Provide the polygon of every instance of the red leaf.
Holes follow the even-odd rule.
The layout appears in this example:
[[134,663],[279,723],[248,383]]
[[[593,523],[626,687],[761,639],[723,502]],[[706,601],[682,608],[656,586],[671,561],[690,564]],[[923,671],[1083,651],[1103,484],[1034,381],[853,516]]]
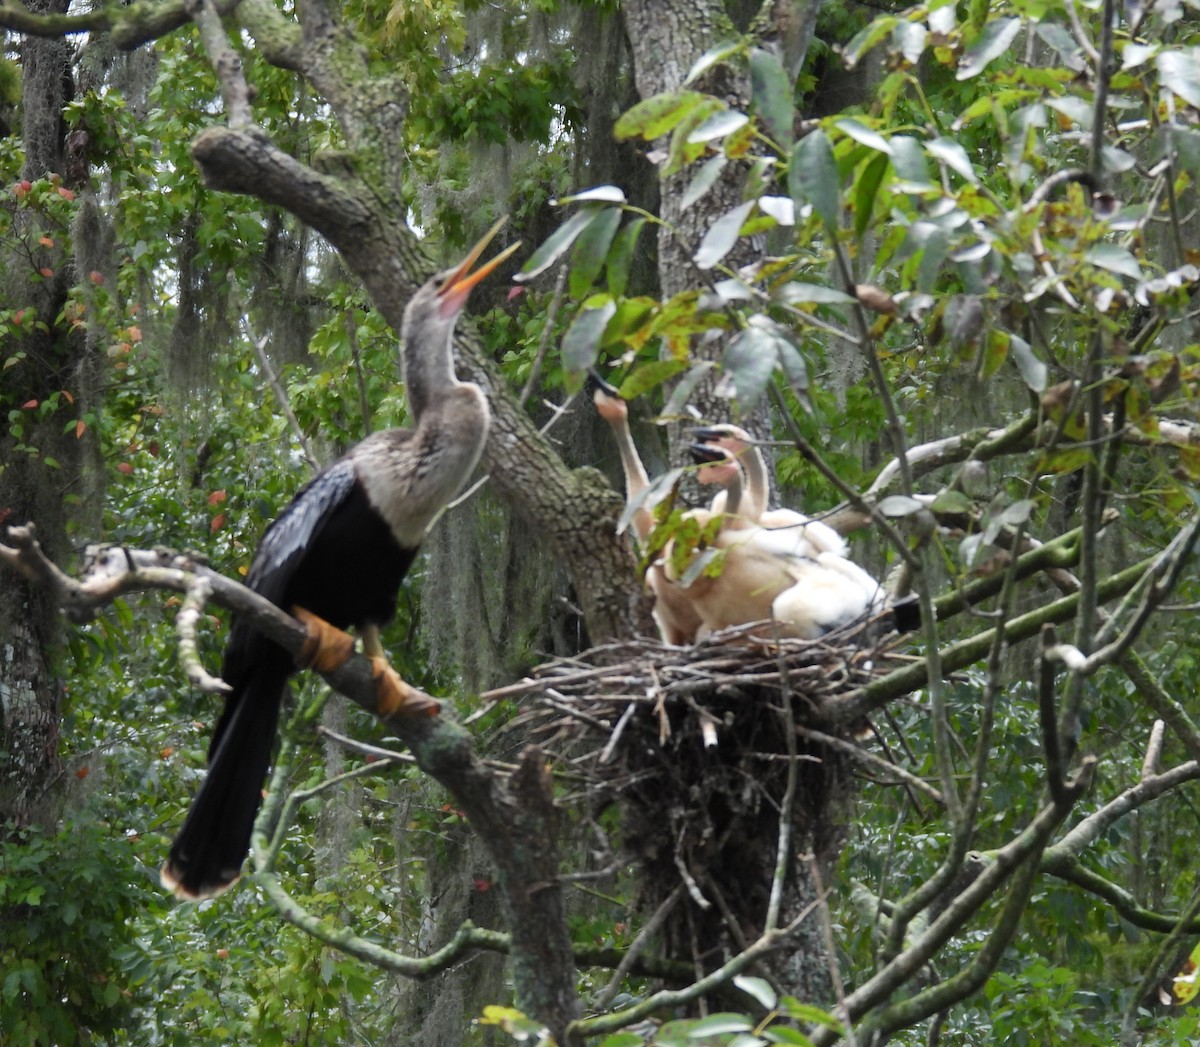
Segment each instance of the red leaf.
[[214,533],[222,528],[225,524],[226,520],[226,516],[223,512],[213,517],[210,526],[210,530]]
[[214,507],[226,501],[226,492],[223,490],[214,490],[208,497],[208,504],[213,507]]
[[76,422],[75,431],[75,435],[77,439],[80,439],[83,435],[87,428],[86,424],[82,419]]
[[132,465],[127,462],[122,462],[117,465],[117,471],[125,475],[130,475],[134,471]]
[[36,409],[39,405],[39,401],[36,399],[31,399],[22,404],[22,409]]

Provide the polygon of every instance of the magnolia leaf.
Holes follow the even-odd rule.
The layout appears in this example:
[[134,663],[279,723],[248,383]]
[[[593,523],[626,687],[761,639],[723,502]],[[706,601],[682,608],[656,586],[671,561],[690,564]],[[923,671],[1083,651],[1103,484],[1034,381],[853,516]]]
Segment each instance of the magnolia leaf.
[[697,267],[703,270],[710,269],[724,258],[736,243],[742,227],[756,203],[752,200],[739,205],[721,217],[708,229],[695,253],[693,260]]
[[898,135],[890,139],[892,166],[899,181],[916,185],[932,185],[925,153],[921,142],[912,136]]
[[601,210],[578,238],[574,247],[569,278],[569,291],[573,298],[582,299],[592,287],[607,257],[622,216],[622,211],[617,208],[606,208]]
[[924,52],[928,34],[926,27],[920,23],[905,21],[900,21],[895,27],[892,34],[892,45],[910,65],[916,65]]
[[813,1005],[802,1002],[791,996],[784,996],[781,1001],[781,1005],[788,1015],[798,1021],[816,1023],[835,1031],[841,1032],[845,1028],[839,1019],[825,1011]]
[[969,79],[981,73],[991,61],[1008,51],[1021,27],[1021,19],[1017,17],[990,20],[973,44],[963,54],[956,77],[960,81]]
[[891,495],[881,500],[878,504],[877,508],[882,515],[893,518],[900,518],[912,515],[920,511],[924,508],[923,504],[916,499],[905,495]]
[[932,512],[943,514],[960,514],[968,512],[972,505],[971,499],[961,491],[947,489],[938,493],[933,502],[929,507]]
[[792,84],[779,59],[773,52],[755,47],[750,53],[750,68],[752,100],[759,115],[767,130],[777,143],[785,149],[790,148],[794,139],[793,124],[795,113]]
[[620,387],[620,394],[623,399],[630,400],[638,398],[682,371],[687,367],[687,362],[673,359],[652,361],[638,366],[625,378]]
[[746,1032],[754,1028],[754,1023],[745,1015],[729,1013],[718,1013],[690,1024],[688,1031],[688,1039],[700,1039],[710,1036],[726,1033]]
[[794,201],[789,197],[769,195],[758,197],[758,206],[761,212],[775,220],[780,226],[789,227],[795,225],[795,208]]
[[1035,356],[1029,343],[1015,334],[1010,333],[1009,354],[1026,384],[1032,390],[1039,393],[1045,390],[1048,379],[1048,367]]
[[841,290],[823,285],[796,281],[784,284],[773,295],[774,300],[788,305],[813,304],[849,304],[857,301],[854,297]]
[[712,290],[719,300],[721,307],[730,302],[737,301],[750,301],[756,298],[754,290],[742,280],[734,278],[730,278],[714,283]]
[[925,143],[926,151],[962,176],[965,180],[974,185],[978,183],[978,179],[967,153],[963,146],[953,139],[943,136]]
[[619,139],[638,137],[651,141],[669,132],[699,105],[710,102],[709,96],[693,91],[677,91],[657,94],[636,104],[617,120],[613,134]]
[[721,111],[706,119],[687,135],[687,141],[691,144],[700,144],[724,137],[738,130],[749,122],[749,117],[744,113],[731,109]]
[[778,360],[778,335],[760,325],[747,326],[731,340],[726,348],[722,361],[722,367],[732,380],[739,405],[744,412],[750,410],[761,397],[769,382]]
[[[715,564],[723,564],[724,558],[724,550],[709,547],[693,557],[679,579],[678,584],[685,588],[689,586],[702,575],[708,573]],[[728,1031],[739,1031],[737,1030],[724,1030]]]
[[704,361],[694,366],[675,386],[667,402],[663,408],[659,418],[670,420],[682,415],[687,404],[695,390],[701,382],[716,365],[711,361]]
[[622,534],[629,527],[639,510],[644,507],[649,511],[667,496],[687,470],[680,468],[676,468],[656,477],[642,490],[627,498],[627,503],[617,523],[617,533]]
[[627,199],[623,190],[616,186],[610,185],[602,185],[579,193],[559,198],[553,202],[558,206],[575,203],[598,202],[620,204],[626,203]]
[[1200,108],[1200,65],[1194,52],[1173,50],[1160,53],[1155,57],[1155,65],[1158,70],[1160,82],[1171,90],[1191,106]]
[[1144,274],[1138,261],[1128,250],[1113,244],[1098,243],[1092,246],[1084,255],[1086,261],[1100,268],[1137,280],[1144,280]]
[[1093,106],[1081,98],[1074,96],[1066,96],[1059,98],[1045,98],[1045,104],[1050,108],[1060,113],[1076,124],[1084,131],[1090,131],[1093,125],[1094,113]]
[[1044,21],[1033,24],[1034,33],[1059,54],[1065,66],[1075,72],[1081,72],[1085,67],[1082,49],[1073,35],[1058,23]]
[[822,130],[816,130],[801,139],[793,150],[789,167],[788,188],[799,209],[808,202],[829,230],[836,230],[838,217],[839,175],[830,139]]
[[615,298],[624,295],[627,286],[629,270],[637,240],[647,220],[639,217],[628,224],[617,236],[607,258],[606,277],[609,292]]
[[512,278],[518,283],[530,281],[548,269],[569,249],[574,241],[595,218],[600,208],[592,205],[575,213],[542,243],[527,260],[520,272]]
[[752,997],[765,1011],[774,1009],[778,996],[771,984],[763,978],[743,975],[737,975],[733,980],[735,986]]
[[1161,45],[1156,43],[1144,45],[1128,42],[1121,51],[1121,69],[1125,70],[1133,68],[1147,61],[1157,55],[1161,49]]
[[890,161],[888,155],[880,154],[872,157],[867,163],[856,179],[854,186],[854,230],[857,237],[861,238],[867,230],[873,213],[875,199]]
[[834,126],[854,140],[872,149],[891,156],[892,149],[888,141],[880,134],[872,129],[867,127],[859,121],[851,118],[845,118],[835,121]]
[[853,70],[859,60],[890,33],[901,20],[895,16],[886,15],[874,20],[854,36],[842,50],[842,60],[847,70]]
[[616,305],[609,295],[597,295],[587,300],[562,338],[561,353],[563,366],[568,373],[581,374],[594,364],[604,329],[616,311]]
[[1000,515],[1001,522],[1007,525],[1015,527],[1028,521],[1037,504],[1031,499],[1022,499],[1005,508]]
[[722,42],[709,49],[695,61],[689,70],[684,82],[685,87],[711,68],[743,50],[745,46],[745,41],[741,39]]
[[680,210],[685,210],[704,196],[715,183],[728,161],[724,155],[718,155],[709,159],[702,165],[694,178],[682,195],[680,202]]

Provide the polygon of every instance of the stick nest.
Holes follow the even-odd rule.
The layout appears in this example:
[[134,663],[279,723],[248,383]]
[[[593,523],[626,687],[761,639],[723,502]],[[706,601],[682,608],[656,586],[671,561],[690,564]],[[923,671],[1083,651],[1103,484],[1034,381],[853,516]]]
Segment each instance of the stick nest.
[[539,667],[531,678],[510,689],[522,692],[526,709],[510,726],[522,726],[556,761],[567,779],[582,782],[595,814],[614,802],[622,808],[622,858],[642,862],[652,901],[659,904],[682,886],[700,910],[719,913],[728,930],[734,922],[747,934],[765,909],[782,821],[787,818],[796,854],[833,855],[842,818],[829,816],[831,805],[847,799],[846,766],[855,746],[848,740],[869,724],[831,725],[821,713],[829,699],[859,688],[897,665],[896,637],[866,644],[866,630],[809,641],[764,642],[762,625],[726,631],[691,647],[670,647],[648,639],[612,644]]

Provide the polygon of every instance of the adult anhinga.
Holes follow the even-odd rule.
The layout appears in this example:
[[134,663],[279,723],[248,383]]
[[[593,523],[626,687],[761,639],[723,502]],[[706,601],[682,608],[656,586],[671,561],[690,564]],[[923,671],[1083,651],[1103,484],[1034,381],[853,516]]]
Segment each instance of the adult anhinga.
[[[626,505],[632,505],[642,496],[651,483],[633,440],[628,420],[628,406],[618,391],[593,371],[590,376],[594,403],[598,413],[610,426],[617,444],[626,486]],[[645,584],[654,596],[653,615],[664,642],[676,645],[690,644],[694,640],[701,620],[688,596],[666,576],[661,559],[657,559],[646,569]],[[645,543],[654,527],[654,518],[651,509],[642,502],[633,514],[633,530],[640,543]]]
[[453,368],[452,341],[455,322],[473,287],[517,248],[515,244],[472,272],[499,222],[458,266],[435,276],[418,290],[406,309],[401,330],[403,380],[416,428],[375,432],[302,488],[264,534],[247,577],[248,586],[305,622],[310,636],[300,663],[244,621],[235,619],[225,651],[221,675],[231,688],[210,745],[208,774],[161,871],[162,883],[181,897],[199,899],[220,893],[236,881],[247,853],[289,676],[300,667],[335,668],[349,657],[353,641],[342,629],[357,627],[372,663],[381,714],[434,715],[438,705],[404,682],[387,663],[378,631],[394,614],[398,588],[429,525],[467,480],[483,449],[489,422],[488,404],[479,386],[458,381]]

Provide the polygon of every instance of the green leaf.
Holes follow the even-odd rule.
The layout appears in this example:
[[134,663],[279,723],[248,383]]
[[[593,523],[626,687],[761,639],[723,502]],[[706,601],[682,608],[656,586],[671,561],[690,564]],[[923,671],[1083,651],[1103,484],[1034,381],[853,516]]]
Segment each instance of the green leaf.
[[794,1045],[798,1047],[814,1047],[812,1040],[799,1030],[789,1028],[785,1026],[774,1026],[764,1031],[764,1036],[769,1043],[777,1044]]
[[777,290],[773,296],[774,300],[788,305],[813,304],[851,304],[857,301],[854,297],[838,289],[823,285],[794,281],[785,284]]
[[591,288],[604,264],[622,216],[622,211],[616,207],[600,210],[575,242],[569,279],[569,290],[573,298],[582,299]]
[[794,997],[784,996],[781,1002],[782,1007],[789,1016],[797,1020],[816,1023],[836,1031],[842,1031],[844,1027],[841,1021],[827,1012],[815,1006],[801,1002]]
[[628,224],[617,236],[607,258],[606,277],[609,293],[615,298],[623,296],[627,287],[629,271],[635,247],[639,236],[647,221],[644,217],[638,217]]
[[798,212],[806,203],[811,204],[816,214],[831,231],[837,229],[838,211],[839,181],[837,166],[829,138],[822,130],[816,130],[801,139],[792,152],[788,179],[789,191],[796,203]]
[[687,140],[692,144],[700,144],[724,137],[740,129],[748,123],[749,117],[744,113],[731,109],[724,109],[705,120],[689,133]]
[[990,62],[1008,51],[1021,27],[1021,19],[1016,17],[996,19],[988,22],[979,36],[963,55],[955,78],[960,81],[972,78],[980,74]]
[[1127,250],[1116,245],[1100,243],[1092,246],[1084,255],[1086,261],[1100,268],[1137,280],[1145,279],[1138,260]]
[[854,230],[857,237],[861,238],[868,228],[874,209],[874,202],[890,161],[887,155],[880,154],[871,158],[857,177],[854,186]]
[[746,45],[745,39],[740,39],[724,41],[712,47],[697,59],[689,70],[684,82],[685,86],[693,81],[711,68],[745,49]]
[[842,51],[842,60],[847,70],[853,70],[862,57],[894,30],[900,19],[893,15],[886,15],[876,19],[854,36]]
[[744,412],[752,409],[766,389],[779,358],[778,336],[760,325],[746,327],[735,335],[726,348],[722,361],[722,367],[732,380],[739,405]]
[[627,400],[633,400],[643,395],[686,369],[687,365],[686,361],[667,359],[652,361],[638,366],[625,378],[620,387],[620,395]]
[[616,186],[608,185],[603,185],[575,194],[559,198],[553,204],[560,206],[576,203],[597,202],[620,204],[626,203],[627,199],[623,190]]
[[660,415],[664,419],[672,419],[682,415],[686,406],[695,390],[708,374],[716,365],[710,361],[703,361],[692,368],[675,386]]
[[688,1032],[689,1039],[700,1039],[710,1036],[726,1033],[746,1032],[754,1028],[754,1024],[747,1016],[733,1013],[719,1013],[696,1021],[690,1025]]
[[1193,51],[1183,51],[1174,50],[1162,52],[1155,57],[1155,64],[1159,74],[1160,82],[1190,105],[1200,108],[1200,62]]
[[693,260],[697,267],[703,270],[710,269],[724,258],[736,243],[743,225],[755,205],[755,201],[749,201],[739,205],[721,217],[708,229],[696,251]]
[[669,132],[699,105],[710,101],[709,96],[693,91],[662,92],[638,103],[620,116],[614,128],[614,135],[619,139],[638,137],[651,141]]
[[519,283],[530,281],[548,269],[569,249],[574,241],[594,219],[598,209],[594,206],[589,206],[574,214],[543,242],[527,260],[519,273],[514,276],[514,281]]
[[973,185],[978,184],[978,178],[966,151],[963,146],[953,139],[945,137],[940,137],[924,144],[927,152],[959,174],[967,181]]
[[773,52],[755,47],[750,53],[751,96],[754,104],[767,130],[775,141],[785,149],[789,149],[794,141],[793,125],[795,113],[792,84],[779,59]]
[[922,143],[912,136],[902,135],[892,137],[890,143],[892,150],[891,161],[898,180],[917,186],[927,186],[932,187],[926,157]]
[[962,514],[968,512],[972,506],[971,499],[961,491],[955,490],[944,490],[939,492],[932,504],[928,507],[935,513],[952,514]]
[[1009,354],[1026,384],[1032,391],[1040,393],[1046,389],[1048,380],[1048,367],[1035,356],[1029,343],[1015,334],[1010,333]]
[[753,997],[766,1011],[774,1009],[778,996],[771,984],[763,978],[742,975],[738,975],[733,979],[735,987]]
[[872,149],[890,156],[892,152],[891,145],[882,135],[853,118],[844,118],[835,121],[833,125],[852,139]]
[[680,202],[680,210],[685,210],[704,196],[715,183],[728,161],[725,156],[719,155],[711,158],[702,165],[694,178],[682,195]]
[[890,495],[879,502],[877,508],[882,515],[893,518],[900,518],[912,515],[921,511],[924,507],[922,503],[916,499],[903,495]]
[[609,295],[596,295],[587,301],[563,337],[561,349],[563,367],[571,374],[578,375],[594,364],[601,339],[605,328],[616,311],[616,306]]
[[895,27],[892,34],[892,45],[911,66],[917,64],[924,52],[928,34],[926,27],[919,22],[901,21]]

